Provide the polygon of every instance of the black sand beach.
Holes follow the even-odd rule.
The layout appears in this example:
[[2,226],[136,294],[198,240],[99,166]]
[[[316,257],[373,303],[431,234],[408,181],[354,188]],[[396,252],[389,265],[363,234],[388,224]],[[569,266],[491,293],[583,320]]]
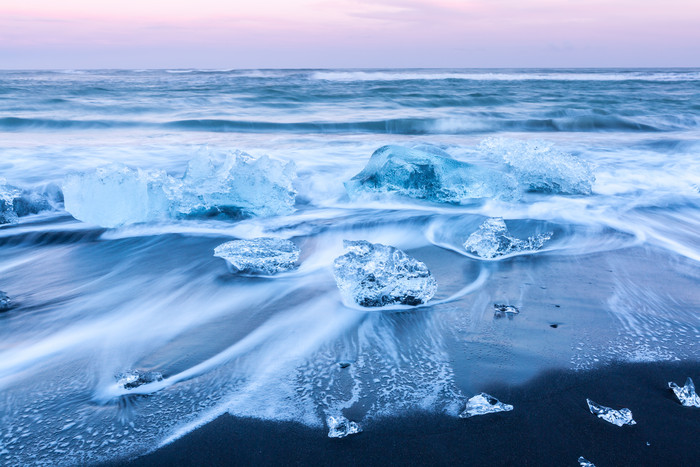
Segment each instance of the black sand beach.
[[[319,465],[473,465],[506,466],[576,465],[581,455],[598,466],[691,466],[700,463],[700,409],[681,406],[667,386],[668,380],[683,384],[688,376],[700,381],[700,362],[617,364],[585,372],[554,371],[543,374],[524,385],[484,387],[484,391],[515,407],[513,411],[462,419],[430,414],[380,420],[364,426],[364,432],[344,439],[328,439],[324,430],[310,428],[294,423],[281,423],[224,416],[180,439],[148,455],[114,465]],[[616,409],[626,407],[632,410],[637,425],[618,427],[599,419],[588,411],[586,397]]]

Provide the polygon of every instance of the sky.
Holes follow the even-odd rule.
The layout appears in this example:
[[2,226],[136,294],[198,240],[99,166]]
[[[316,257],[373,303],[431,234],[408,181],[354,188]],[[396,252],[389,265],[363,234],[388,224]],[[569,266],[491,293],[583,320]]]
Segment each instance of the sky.
[[700,67],[700,0],[264,0],[0,0],[0,69],[159,68],[316,68],[479,67]]

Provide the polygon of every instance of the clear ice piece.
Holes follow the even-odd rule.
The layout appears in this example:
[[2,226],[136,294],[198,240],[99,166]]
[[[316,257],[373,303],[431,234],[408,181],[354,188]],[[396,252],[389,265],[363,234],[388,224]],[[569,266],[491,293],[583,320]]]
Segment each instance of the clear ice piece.
[[118,165],[103,167],[91,173],[75,174],[66,178],[63,187],[66,210],[77,219],[105,227],[111,227],[171,218],[208,217],[220,215],[231,217],[269,216],[290,213],[293,209],[296,193],[291,185],[295,176],[294,162],[285,163],[265,157],[255,159],[241,152],[220,157],[201,156],[191,161],[183,178],[172,177],[162,171],[145,171]]
[[480,225],[478,230],[472,233],[464,243],[464,248],[468,251],[472,252],[483,258],[490,259],[518,252],[530,252],[540,250],[545,242],[550,239],[553,233],[551,232],[531,236],[526,240],[517,239],[510,236],[506,226],[505,221],[501,218],[490,218]]
[[50,185],[38,190],[31,190],[21,189],[12,185],[8,185],[4,179],[0,179],[0,224],[7,224],[16,223],[20,217],[53,209],[53,204],[59,202],[61,197],[60,192],[50,193],[55,187]]
[[470,398],[467,402],[465,410],[458,416],[461,418],[468,418],[474,416],[513,410],[513,406],[501,402],[496,398],[485,393],[481,393]]
[[142,385],[163,380],[162,374],[158,372],[145,371],[139,370],[129,370],[116,375],[117,384],[125,389],[133,389]]
[[521,185],[527,190],[537,192],[569,194],[591,194],[595,177],[589,164],[582,159],[554,148],[552,143],[539,140],[521,141],[504,138],[492,137],[485,140],[480,144],[479,149],[493,160],[505,163]]
[[700,407],[700,396],[696,392],[694,383],[690,377],[688,377],[684,386],[680,388],[675,382],[669,382],[668,385],[671,388],[678,399],[683,406],[692,407]]
[[608,422],[618,426],[629,425],[634,425],[637,423],[633,419],[632,413],[630,409],[626,408],[615,410],[609,407],[603,406],[596,403],[589,399],[586,399],[591,413]]
[[399,304],[415,306],[430,301],[437,289],[437,283],[424,263],[410,257],[400,250],[393,247],[364,241],[347,241],[343,242],[347,253],[334,260],[334,274],[337,285],[345,299],[365,307],[379,307],[391,304]]
[[364,169],[345,184],[346,190],[351,197],[356,198],[364,194],[387,194],[391,193],[411,198],[443,203],[460,204],[483,198],[510,200],[517,199],[519,194],[517,181],[512,175],[480,167],[451,158],[448,154],[437,148],[427,151],[425,147],[410,148],[391,145],[381,147],[375,151]]
[[355,422],[349,420],[341,415],[337,415],[333,416],[327,416],[326,422],[329,429],[328,436],[330,438],[343,438],[350,435],[358,433],[362,431],[361,427]]
[[595,464],[594,464],[586,459],[582,456],[581,455],[578,459],[578,461],[580,465],[580,467],[596,467]]
[[4,292],[0,290],[0,312],[8,310],[11,306],[11,300],[9,296]]
[[284,239],[266,238],[257,238],[249,240],[238,240],[227,242],[216,247],[214,251],[214,256],[223,258],[233,272],[244,272],[258,274],[271,275],[292,269],[300,257],[300,250],[293,242]]
[[511,318],[516,314],[521,313],[517,307],[510,305],[498,304],[494,304],[494,316],[497,318],[502,318],[507,316]]

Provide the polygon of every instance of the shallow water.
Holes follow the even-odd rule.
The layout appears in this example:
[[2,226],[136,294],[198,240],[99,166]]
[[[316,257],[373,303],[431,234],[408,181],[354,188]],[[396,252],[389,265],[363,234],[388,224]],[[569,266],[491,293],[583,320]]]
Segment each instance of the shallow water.
[[[697,359],[700,336],[700,237],[700,106],[700,70],[388,70],[210,71],[0,72],[0,175],[14,186],[40,191],[49,184],[62,185],[65,176],[116,162],[181,176],[193,156],[239,150],[297,164],[295,212],[277,217],[230,220],[215,218],[165,219],[108,229],[77,221],[60,208],[20,218],[19,223],[0,226],[0,289],[8,293],[16,306],[0,315],[0,451],[6,464],[95,462],[137,455],[177,438],[223,413],[323,426],[326,416],[341,413],[360,423],[427,410],[457,416],[467,399],[492,383],[520,384],[549,368],[587,369],[615,361],[664,361]],[[488,168],[495,167],[482,142],[492,136],[504,137],[506,148],[521,148],[521,142],[541,139],[589,164],[595,177],[590,195],[525,192],[520,200],[481,200],[459,206],[395,197],[350,200],[342,184],[363,169],[373,151],[386,144],[435,144],[457,159]],[[428,266],[438,283],[437,295],[426,306],[365,309],[344,303],[333,280],[332,260],[343,253],[342,240],[364,240],[399,247]],[[212,250],[226,240],[272,236],[293,240],[302,250],[300,268],[270,279],[233,275]],[[516,239],[552,231],[542,250],[484,260],[464,249],[464,241],[489,217],[502,217]],[[165,378],[128,391],[116,385],[115,375],[129,369],[160,371]],[[521,312],[511,318],[494,318],[494,304],[516,305]]]

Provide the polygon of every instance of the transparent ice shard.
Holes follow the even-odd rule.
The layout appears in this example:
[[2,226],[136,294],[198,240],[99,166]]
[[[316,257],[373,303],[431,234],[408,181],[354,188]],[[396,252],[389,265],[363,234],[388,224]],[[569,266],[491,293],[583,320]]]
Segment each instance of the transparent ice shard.
[[569,194],[590,194],[595,177],[589,164],[582,159],[554,148],[553,144],[539,140],[523,141],[495,137],[484,140],[478,148],[489,157],[494,160],[505,164],[526,190],[538,192]]
[[510,305],[498,304],[494,304],[494,317],[499,318],[507,317],[512,318],[516,314],[520,313],[518,308],[514,306]]
[[510,200],[519,198],[517,180],[511,175],[453,159],[446,153],[436,148],[427,151],[425,147],[409,148],[389,145],[379,148],[372,155],[365,168],[345,184],[346,190],[351,197],[356,198],[364,194],[395,194],[411,198],[443,203],[460,204],[483,198]]
[[490,259],[518,252],[527,252],[536,251],[540,249],[549,238],[554,234],[551,232],[531,236],[526,240],[521,240],[510,236],[506,226],[505,221],[501,218],[490,218],[480,225],[478,230],[472,233],[464,243],[464,248],[468,251],[472,252],[483,258]]
[[9,296],[4,292],[0,290],[0,312],[8,310],[11,306],[11,300]]
[[589,399],[586,399],[591,413],[608,422],[618,426],[629,425],[634,425],[637,423],[633,419],[631,409],[625,408],[619,410],[615,410],[609,407],[603,406],[596,403]]
[[668,387],[673,390],[674,393],[683,406],[692,407],[700,407],[700,396],[696,392],[694,383],[690,377],[688,377],[684,386],[680,388],[675,382],[669,382]]
[[347,241],[343,242],[347,253],[334,260],[334,274],[337,285],[345,299],[366,307],[379,307],[391,304],[418,305],[426,302],[432,298],[437,289],[437,283],[424,263],[410,257],[400,250],[390,246],[362,241]]
[[337,415],[333,416],[327,416],[326,422],[329,429],[328,436],[330,438],[343,438],[350,435],[358,433],[362,431],[361,427],[355,422],[349,420],[341,415]]
[[467,402],[465,410],[458,416],[461,418],[468,418],[473,416],[506,411],[512,411],[514,406],[503,403],[496,399],[496,398],[485,393],[481,393],[470,398]]
[[133,389],[142,385],[163,380],[162,374],[158,372],[145,371],[139,370],[128,370],[115,376],[118,385],[126,389]]
[[116,165],[99,168],[95,172],[70,175],[64,182],[65,209],[77,219],[106,227],[114,227],[169,218],[206,217],[221,215],[228,217],[268,216],[288,213],[293,210],[296,193],[291,185],[296,172],[293,162],[285,163],[265,157],[256,159],[240,152],[223,156],[201,156],[191,161],[183,178],[175,178],[162,171],[147,171]]
[[586,459],[582,456],[581,455],[578,459],[578,461],[580,465],[580,467],[596,467],[595,464],[594,464]]
[[271,275],[292,269],[299,258],[300,250],[293,242],[284,239],[266,238],[257,238],[249,240],[238,240],[227,242],[216,247],[214,251],[214,256],[223,258],[233,272],[245,272],[255,274]]

